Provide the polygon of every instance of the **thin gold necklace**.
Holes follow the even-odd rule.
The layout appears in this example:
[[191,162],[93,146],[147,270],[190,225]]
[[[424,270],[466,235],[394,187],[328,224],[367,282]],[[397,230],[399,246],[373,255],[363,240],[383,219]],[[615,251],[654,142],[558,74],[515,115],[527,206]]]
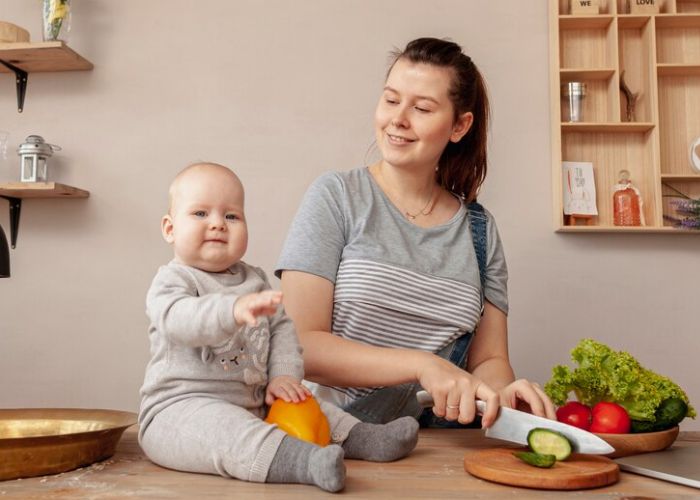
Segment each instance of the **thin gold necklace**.
[[[413,221],[419,216],[426,216],[431,214],[434,209],[437,199],[436,197],[434,201],[435,187],[433,183],[431,191],[430,196],[427,201],[423,208],[418,212],[414,214],[410,213],[408,210],[404,210],[404,214],[408,220]],[[376,169],[377,177],[382,179],[382,182],[384,182],[384,177],[381,170],[381,165],[377,164]]]
[[433,201],[435,189],[434,183],[433,185],[430,196],[425,206],[418,212],[414,214],[410,213],[408,210],[404,210],[404,213],[407,218],[412,221],[416,219],[419,216],[427,216],[431,214],[434,208],[435,204]]

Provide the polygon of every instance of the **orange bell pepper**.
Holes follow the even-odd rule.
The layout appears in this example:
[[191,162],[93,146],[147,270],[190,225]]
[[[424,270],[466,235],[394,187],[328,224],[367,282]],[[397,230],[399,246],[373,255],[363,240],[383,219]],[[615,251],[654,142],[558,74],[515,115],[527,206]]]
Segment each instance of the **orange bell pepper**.
[[307,396],[306,400],[298,403],[288,402],[278,398],[270,408],[269,412],[265,421],[271,424],[275,424],[288,434],[299,439],[324,447],[330,443],[330,431],[329,424],[318,403],[312,396]]

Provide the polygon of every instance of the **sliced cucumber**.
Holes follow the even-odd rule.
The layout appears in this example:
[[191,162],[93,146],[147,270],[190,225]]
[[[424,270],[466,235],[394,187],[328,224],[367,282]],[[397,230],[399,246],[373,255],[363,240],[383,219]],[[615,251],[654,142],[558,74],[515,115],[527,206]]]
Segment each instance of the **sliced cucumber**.
[[543,455],[554,455],[557,460],[564,460],[569,457],[572,451],[572,446],[568,439],[561,433],[545,428],[534,428],[528,433],[527,440],[531,450],[536,453]]
[[524,462],[528,464],[536,467],[545,468],[551,468],[555,464],[556,460],[555,455],[549,454],[541,454],[533,452],[514,452],[513,454]]

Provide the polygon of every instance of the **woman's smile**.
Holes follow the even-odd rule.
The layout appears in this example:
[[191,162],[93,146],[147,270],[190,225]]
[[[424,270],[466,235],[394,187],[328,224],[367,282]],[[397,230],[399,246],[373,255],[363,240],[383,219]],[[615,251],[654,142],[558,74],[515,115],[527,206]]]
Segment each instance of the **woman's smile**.
[[393,144],[394,145],[404,145],[412,143],[416,141],[414,139],[410,139],[405,137],[386,133],[389,143]]

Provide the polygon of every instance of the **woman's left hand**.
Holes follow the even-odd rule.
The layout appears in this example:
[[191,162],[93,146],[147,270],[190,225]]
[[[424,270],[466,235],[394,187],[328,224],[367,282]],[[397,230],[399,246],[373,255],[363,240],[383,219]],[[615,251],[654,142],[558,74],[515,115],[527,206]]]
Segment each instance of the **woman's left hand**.
[[556,420],[555,407],[549,398],[538,384],[524,379],[518,379],[508,385],[499,391],[501,405],[507,407],[516,409],[551,419]]

